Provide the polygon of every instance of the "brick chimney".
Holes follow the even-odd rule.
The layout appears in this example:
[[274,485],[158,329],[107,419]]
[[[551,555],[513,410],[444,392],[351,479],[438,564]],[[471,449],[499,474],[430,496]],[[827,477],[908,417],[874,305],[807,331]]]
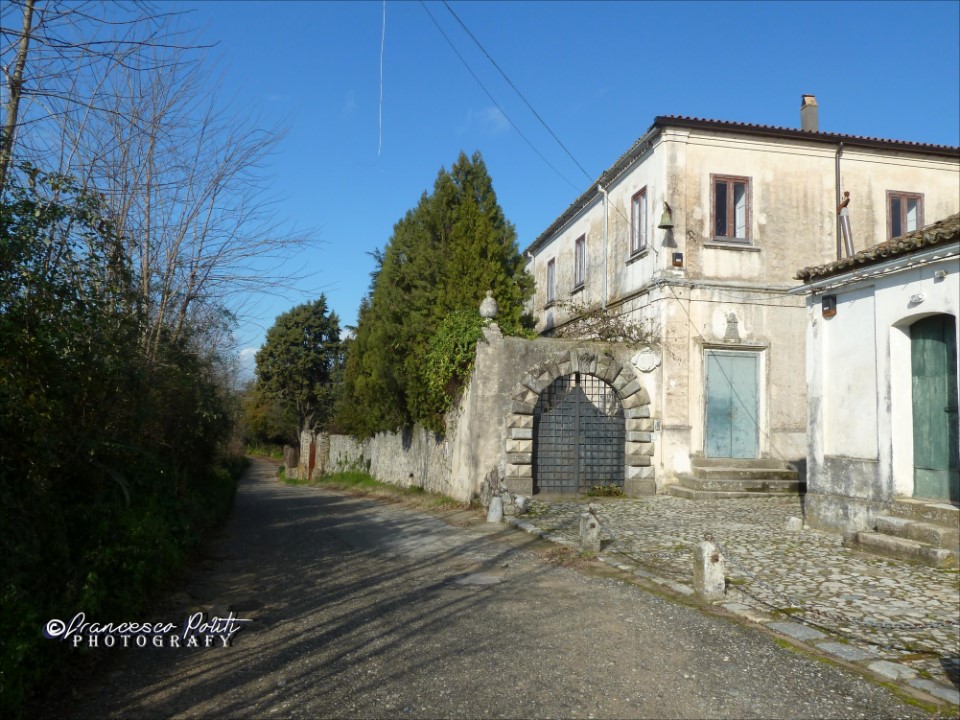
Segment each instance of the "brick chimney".
[[801,128],[805,131],[818,132],[818,107],[815,95],[803,94],[801,108]]

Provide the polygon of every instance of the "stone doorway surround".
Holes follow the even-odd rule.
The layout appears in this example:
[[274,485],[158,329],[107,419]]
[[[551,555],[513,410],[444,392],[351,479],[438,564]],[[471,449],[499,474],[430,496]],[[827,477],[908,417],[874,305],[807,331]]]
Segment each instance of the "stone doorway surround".
[[595,376],[608,383],[614,388],[623,406],[625,419],[625,477],[624,491],[629,496],[653,495],[657,492],[652,458],[654,453],[653,426],[650,410],[650,398],[631,368],[618,362],[612,355],[575,348],[555,354],[553,358],[537,364],[527,371],[513,390],[511,411],[507,418],[505,482],[509,490],[517,494],[530,496],[533,492],[533,414],[539,396],[557,378],[577,372]]

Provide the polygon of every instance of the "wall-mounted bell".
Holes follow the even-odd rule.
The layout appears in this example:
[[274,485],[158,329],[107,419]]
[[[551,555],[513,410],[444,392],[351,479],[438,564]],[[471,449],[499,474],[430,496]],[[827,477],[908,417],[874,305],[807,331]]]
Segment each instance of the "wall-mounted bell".
[[665,201],[664,206],[664,210],[658,225],[658,229],[672,229],[674,226],[670,207]]

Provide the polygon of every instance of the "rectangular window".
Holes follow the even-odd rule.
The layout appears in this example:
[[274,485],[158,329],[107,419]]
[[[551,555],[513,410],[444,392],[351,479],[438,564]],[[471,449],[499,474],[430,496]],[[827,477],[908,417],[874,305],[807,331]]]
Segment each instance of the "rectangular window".
[[712,175],[714,232],[714,239],[720,241],[750,242],[750,178]]
[[575,289],[583,286],[585,279],[585,236],[580,236],[575,242],[575,280],[574,285]]
[[632,255],[644,250],[647,246],[647,199],[646,188],[644,188],[632,197],[631,204],[631,244],[630,251]]
[[547,286],[546,290],[547,294],[547,305],[551,304],[555,301],[556,295],[556,268],[555,259],[551,259],[547,264]]
[[888,239],[895,238],[923,227],[923,194],[888,191],[887,198]]

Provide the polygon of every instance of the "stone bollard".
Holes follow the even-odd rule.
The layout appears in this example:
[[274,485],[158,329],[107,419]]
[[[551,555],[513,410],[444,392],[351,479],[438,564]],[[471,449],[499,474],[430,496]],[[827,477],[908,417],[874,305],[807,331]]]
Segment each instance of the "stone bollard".
[[599,552],[601,548],[600,533],[601,528],[599,520],[593,512],[582,513],[580,520],[580,540],[581,550],[585,552]]
[[786,525],[786,531],[791,532],[799,532],[803,530],[803,520],[798,517],[792,516],[787,518]]
[[725,592],[725,561],[717,546],[709,541],[703,541],[696,546],[694,553],[694,589],[699,596],[708,601],[723,599]]
[[283,453],[285,472],[290,478],[294,478],[296,476],[297,468],[299,464],[299,450],[288,445],[283,445]]
[[530,500],[526,497],[521,495],[517,495],[514,499],[514,503],[516,507],[517,513],[519,516],[525,513],[528,507]]
[[491,499],[488,509],[487,522],[502,522],[503,518],[503,506],[501,497],[498,494]]

